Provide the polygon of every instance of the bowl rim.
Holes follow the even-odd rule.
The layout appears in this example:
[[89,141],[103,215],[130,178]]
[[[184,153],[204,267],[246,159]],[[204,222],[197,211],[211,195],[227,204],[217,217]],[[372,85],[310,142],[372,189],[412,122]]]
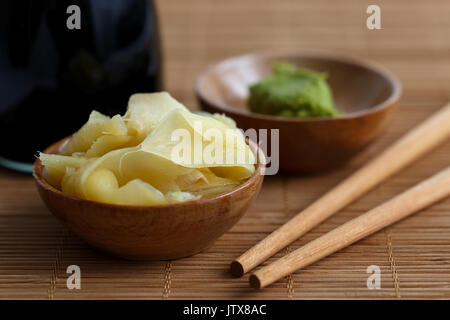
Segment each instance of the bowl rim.
[[[200,101],[228,113],[241,116],[260,120],[299,123],[323,121],[332,121],[353,119],[378,112],[398,102],[402,94],[403,89],[400,81],[396,75],[380,64],[374,61],[350,55],[342,54],[337,54],[326,51],[316,50],[306,50],[288,51],[280,50],[278,51],[266,51],[256,52],[240,55],[230,57],[210,65],[200,72],[195,81],[194,87],[194,91]],[[381,102],[364,110],[355,111],[335,117],[294,117],[294,118],[254,113],[244,109],[220,102],[219,103],[211,101],[208,97],[203,94],[202,84],[206,76],[214,70],[228,67],[231,65],[238,63],[242,64],[254,59],[262,60],[277,57],[291,58],[296,57],[318,58],[324,60],[328,60],[346,64],[358,66],[376,73],[387,80],[393,91],[387,98]]]
[[[265,164],[266,158],[260,146],[252,141],[249,141],[250,146],[253,153],[257,153],[256,159],[264,159],[264,161],[258,160],[255,164],[255,171],[252,176],[245,181],[229,191],[210,198],[200,199],[170,204],[148,206],[136,205],[121,205],[99,202],[80,198],[68,195],[49,184],[43,176],[43,166],[39,158],[37,156],[33,166],[32,176],[42,189],[56,195],[76,202],[108,208],[115,209],[124,209],[137,212],[154,209],[159,210],[181,207],[202,205],[215,202],[219,200],[230,196],[253,184],[257,183],[257,180],[264,178],[266,166]],[[52,144],[44,149],[43,153],[48,153],[47,151],[51,149],[58,149],[72,137],[68,136]]]

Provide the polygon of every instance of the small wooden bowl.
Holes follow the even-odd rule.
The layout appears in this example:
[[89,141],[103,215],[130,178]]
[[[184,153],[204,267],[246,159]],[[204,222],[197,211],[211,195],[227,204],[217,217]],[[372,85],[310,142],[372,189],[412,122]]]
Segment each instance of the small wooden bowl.
[[[279,129],[280,166],[281,170],[293,173],[316,173],[339,167],[374,140],[386,126],[391,118],[396,105],[401,95],[401,85],[397,78],[388,71],[374,63],[359,59],[314,52],[302,52],[291,54],[251,54],[231,58],[209,68],[198,76],[195,87],[196,94],[203,109],[210,112],[224,113],[236,120],[239,127],[245,130],[251,128],[258,129]],[[286,61],[298,66],[328,73],[328,80],[333,92],[336,107],[345,113],[343,116],[315,118],[288,118],[252,113],[247,109],[248,87],[270,73],[273,62]]]
[[[199,252],[210,246],[219,237],[232,227],[242,216],[259,192],[263,180],[265,167],[261,162],[257,163],[255,173],[250,179],[231,191],[212,198],[196,200],[183,203],[159,206],[123,206],[107,204],[71,197],[52,187],[42,176],[43,166],[38,158],[34,164],[33,174],[40,196],[50,211],[57,217],[63,221],[71,231],[92,246],[118,257],[136,260],[163,260],[174,259],[189,256]],[[58,153],[60,147],[70,138],[66,138],[45,149],[44,153]]]

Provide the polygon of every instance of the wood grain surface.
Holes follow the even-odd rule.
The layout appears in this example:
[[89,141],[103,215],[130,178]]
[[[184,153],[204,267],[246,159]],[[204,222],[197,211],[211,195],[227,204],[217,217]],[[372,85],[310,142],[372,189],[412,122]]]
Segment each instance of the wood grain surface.
[[[404,85],[404,94],[393,122],[380,138],[346,167],[328,174],[303,177],[266,177],[260,196],[241,221],[205,252],[186,259],[160,262],[133,262],[111,258],[93,250],[68,232],[47,210],[39,198],[31,177],[0,168],[0,298],[49,299],[126,299],[130,298],[149,299],[238,299],[367,298],[450,298],[450,199],[442,201],[425,210],[297,272],[261,291],[254,291],[248,284],[248,278],[233,278],[228,271],[229,262],[272,231],[400,136],[450,100],[450,2],[446,0],[375,1],[382,9],[382,30],[369,31],[365,26],[366,7],[374,2],[345,0],[338,2],[320,0],[312,1],[279,0],[261,1],[161,0],[156,2],[159,10],[165,61],[166,89],[192,109],[198,108],[192,88],[196,75],[209,64],[234,55],[269,49],[320,49],[366,57],[383,64],[397,75]],[[381,203],[448,166],[450,161],[449,141],[390,179],[313,230],[271,259],[278,258]],[[68,290],[66,267],[73,264],[81,266],[81,290]],[[366,270],[371,264],[381,267],[381,290],[368,290]]]

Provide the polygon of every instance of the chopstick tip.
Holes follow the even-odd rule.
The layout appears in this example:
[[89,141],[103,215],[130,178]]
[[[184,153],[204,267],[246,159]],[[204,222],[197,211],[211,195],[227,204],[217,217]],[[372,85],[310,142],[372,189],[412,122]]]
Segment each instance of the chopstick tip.
[[251,286],[255,289],[261,289],[261,282],[257,275],[253,274],[251,276],[250,274],[249,280],[250,286]]
[[239,261],[235,260],[231,262],[230,266],[230,270],[233,275],[237,277],[242,277],[244,274],[244,270],[243,266]]

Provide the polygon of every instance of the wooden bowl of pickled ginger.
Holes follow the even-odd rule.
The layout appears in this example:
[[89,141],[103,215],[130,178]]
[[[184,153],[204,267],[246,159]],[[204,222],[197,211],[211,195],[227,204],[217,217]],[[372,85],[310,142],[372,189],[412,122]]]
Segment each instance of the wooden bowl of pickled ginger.
[[[43,166],[38,158],[34,165],[33,173],[40,196],[49,210],[65,224],[72,232],[92,246],[112,255],[123,258],[135,260],[169,260],[188,256],[198,253],[212,245],[214,241],[227,231],[240,219],[259,192],[263,179],[265,167],[261,162],[257,162],[255,173],[247,180],[232,190],[214,197],[173,204],[156,206],[139,206],[115,205],[97,202],[76,198],[63,193],[49,184],[43,177]],[[43,153],[58,153],[61,147],[69,138],[65,138],[47,148]]]

